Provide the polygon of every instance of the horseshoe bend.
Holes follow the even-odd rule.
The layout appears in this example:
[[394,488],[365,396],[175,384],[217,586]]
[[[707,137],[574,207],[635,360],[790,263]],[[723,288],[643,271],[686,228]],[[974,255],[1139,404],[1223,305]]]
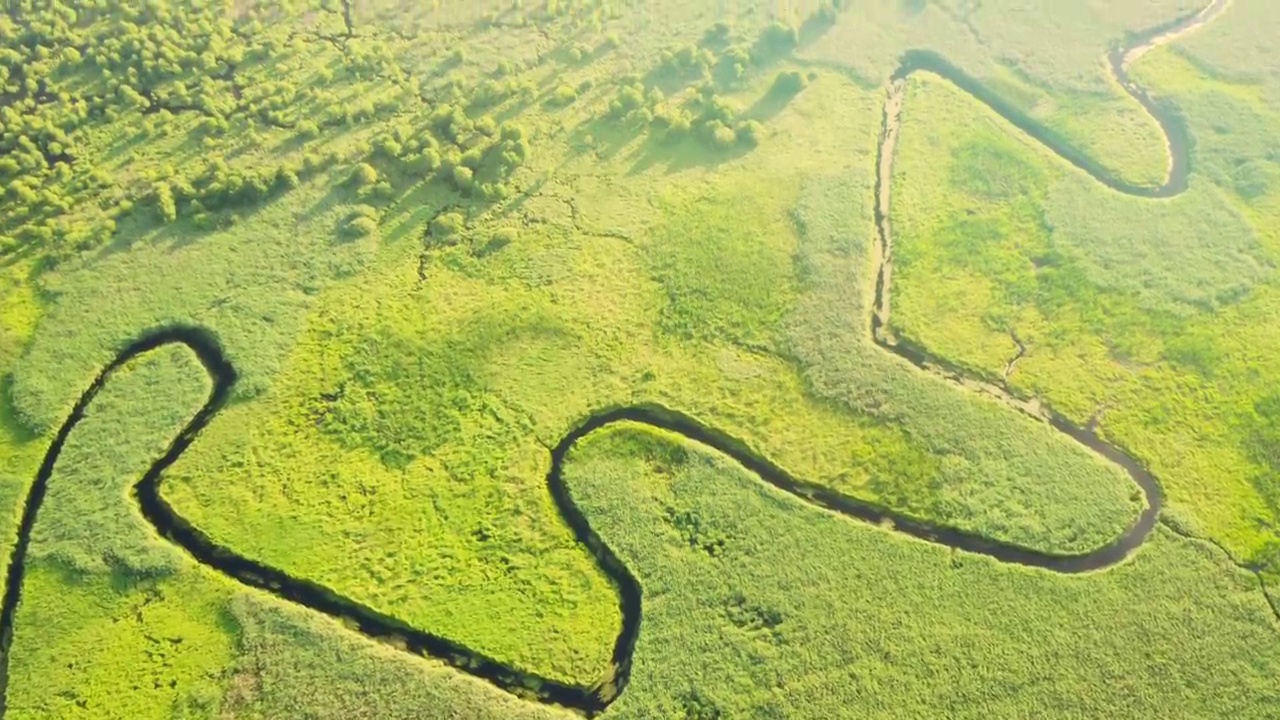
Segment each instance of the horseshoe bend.
[[[0,168],[17,186],[1,217],[0,460],[23,474],[0,622],[0,717],[191,717],[512,716],[723,717],[862,716],[869,712],[846,668],[915,713],[1044,714],[1066,687],[1106,688],[1071,707],[1082,716],[1268,717],[1280,701],[1278,408],[1268,384],[1264,319],[1275,279],[1265,223],[1280,186],[1276,160],[1212,138],[1259,138],[1280,128],[1265,99],[1273,60],[1232,54],[1278,14],[1246,0],[1216,0],[1196,9],[1055,10],[1000,24],[984,5],[900,3],[892,11],[830,4],[747,31],[696,4],[672,26],[698,28],[688,43],[601,29],[631,19],[549,2],[543,9],[411,11],[403,3],[349,3],[296,20],[255,6],[240,16],[178,4],[192,37],[163,36],[174,16],[113,8],[69,26],[45,11],[10,9],[0,40],[16,52],[0,111],[22,138],[5,152],[40,161]],[[860,20],[914,32],[941,22],[968,38],[936,53],[909,39],[875,90],[847,81],[846,28]],[[62,247],[29,227],[68,227],[93,164],[147,179],[93,186],[121,221]],[[186,76],[124,51],[77,51],[48,62],[34,47],[86,48],[123,26],[183,59]],[[145,115],[155,157],[187,157],[190,167],[156,165],[134,145],[83,132],[76,123],[120,123]],[[228,582],[209,592],[159,549],[114,539],[139,520],[167,547]],[[230,507],[281,492],[285,510],[241,507],[205,528],[209,489],[230,468]],[[528,38],[537,55],[489,68],[472,53],[494,34]],[[613,597],[577,587],[491,597],[586,571],[605,577]],[[332,458],[375,457],[387,479],[348,482]],[[107,93],[67,81],[92,68],[134,68]],[[242,131],[285,160],[265,169],[230,148]],[[538,463],[492,453],[516,432],[537,439]],[[381,84],[406,91],[398,104],[325,94]],[[1106,63],[1105,85],[1084,86],[1075,43]],[[392,513],[426,536],[366,540]],[[935,661],[949,662],[950,698],[924,689]],[[973,75],[1004,42],[1026,55]],[[1200,255],[1183,248],[1204,226],[1222,232]],[[1059,55],[1028,39],[1057,26],[1064,35]],[[418,486],[415,473],[451,478],[452,495]],[[457,47],[412,55],[447,27]],[[1078,653],[1038,680],[1021,672],[1066,654]],[[1160,688],[1153,698],[1127,692],[1128,674]],[[317,463],[281,476],[274,455]],[[598,43],[559,39],[593,21]],[[564,543],[544,534],[542,512],[569,532]],[[236,484],[265,472],[274,482],[246,493]],[[1240,351],[1220,329],[1229,326],[1258,347]],[[194,384],[197,365],[209,379],[193,415]],[[114,359],[93,369],[94,348],[114,345]],[[844,237],[861,221],[871,235],[854,247]],[[314,546],[330,536],[351,544],[349,551]],[[815,667],[812,654],[826,653],[840,672]],[[216,450],[236,436],[243,460]],[[846,139],[827,147],[800,128]],[[216,623],[191,609],[225,605]],[[1206,119],[1223,101],[1237,119]],[[164,421],[140,424],[170,397]],[[58,112],[82,119],[47,132]],[[72,493],[63,475],[97,483]],[[363,572],[380,587],[345,587]],[[128,476],[127,499],[105,484]],[[288,509],[320,488],[331,497]],[[297,550],[260,552],[281,537]],[[568,651],[589,637],[610,647]],[[833,102],[865,111],[842,120]]]

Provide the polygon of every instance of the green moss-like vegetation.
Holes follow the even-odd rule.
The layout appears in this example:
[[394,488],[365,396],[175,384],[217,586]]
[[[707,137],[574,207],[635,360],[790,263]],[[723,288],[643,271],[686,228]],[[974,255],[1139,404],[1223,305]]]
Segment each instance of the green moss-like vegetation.
[[1266,718],[1280,699],[1274,677],[1280,666],[1276,621],[1251,576],[1235,567],[1220,550],[1161,528],[1133,561],[1105,573],[1068,577],[1017,568],[910,540],[808,506],[763,484],[743,469],[697,446],[646,430],[616,427],[591,437],[573,454],[568,473],[571,490],[603,535],[642,580],[645,617],[630,688],[609,712],[612,717],[843,717],[870,713],[886,717],[1095,717],[1104,715]]
[[[42,454],[82,391],[121,348],[147,330],[178,324],[209,329],[239,373],[232,398],[163,478],[162,496],[216,543],[514,667],[582,687],[613,679],[612,652],[622,625],[618,591],[560,517],[546,487],[550,447],[601,408],[656,402],[695,416],[803,479],[922,520],[1048,553],[1082,554],[1111,543],[1136,521],[1144,498],[1122,470],[1002,402],[914,368],[872,343],[874,169],[885,82],[908,48],[940,53],[1014,112],[1125,183],[1159,186],[1170,161],[1158,125],[1106,75],[1102,54],[1126,36],[1186,13],[1185,0],[1122,3],[1102,14],[1051,3],[1035,13],[1009,13],[997,3],[823,2],[792,11],[770,3],[434,2],[110,3],[19,6],[0,16],[0,497],[10,544]],[[1101,433],[1148,463],[1169,494],[1163,522],[1134,558],[1106,571],[1075,578],[1003,565],[817,511],[688,442],[626,426],[591,435],[570,455],[565,476],[588,521],[641,582],[644,614],[630,684],[602,717],[1264,717],[1276,705],[1277,625],[1245,563],[1277,569],[1275,337],[1272,304],[1280,212],[1273,69],[1209,32],[1142,58],[1134,77],[1180,108],[1195,142],[1190,192],[1158,203],[1108,194],[937,76],[910,79],[894,185],[893,330],[1084,422],[1103,406]],[[203,568],[143,520],[129,490],[209,393],[207,374],[188,350],[168,348],[136,358],[108,382],[64,447],[32,535],[5,697],[8,718],[562,718],[572,714],[498,688]],[[1258,7],[1238,0],[1223,35],[1253,38]]]
[[210,584],[206,575],[190,571],[179,550],[153,536],[128,491],[202,403],[207,392],[207,379],[197,360],[186,350],[164,349],[126,364],[109,379],[59,455],[32,537],[9,667],[8,717],[206,718],[218,705],[223,671],[234,655],[234,638],[222,618],[228,594],[224,583]]
[[[1018,159],[975,181],[1005,187],[1017,167],[1017,194],[974,194],[972,175],[956,160],[976,146],[1008,147],[1009,128],[942,82],[912,82],[895,179],[895,266],[894,325],[906,336],[995,378],[1007,374],[1014,391],[1039,396],[1081,423],[1097,416],[1102,431],[1149,465],[1167,489],[1172,510],[1186,526],[1225,545],[1240,562],[1276,574],[1278,499],[1268,436],[1275,338],[1260,329],[1275,308],[1277,194],[1268,179],[1275,162],[1267,145],[1275,136],[1275,108],[1262,99],[1275,79],[1233,83],[1205,77],[1179,53],[1165,47],[1141,59],[1134,75],[1176,102],[1195,139],[1190,190],[1175,199],[1152,201],[1120,196],[1070,170],[1028,138],[1014,146]],[[939,152],[952,154],[950,175],[936,171]],[[1012,369],[1006,364],[1016,351],[1014,336],[1027,350]],[[1227,29],[1212,26],[1201,31],[1210,39]],[[940,119],[965,118],[938,131]]]
[[286,717],[348,718],[366,720],[419,720],[423,718],[485,718],[524,720],[570,720],[579,715],[516,698],[442,665],[409,656],[392,646],[373,642],[344,630],[336,623],[255,595],[238,595],[229,604],[229,611],[240,634],[240,647],[220,701],[221,712],[232,717],[259,720]]

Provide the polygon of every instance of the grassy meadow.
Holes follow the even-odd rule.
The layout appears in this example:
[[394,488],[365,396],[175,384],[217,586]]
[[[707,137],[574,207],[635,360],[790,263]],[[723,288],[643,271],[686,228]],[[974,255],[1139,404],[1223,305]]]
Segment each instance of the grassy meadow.
[[[1175,45],[1155,50],[1140,60],[1133,75],[1178,106],[1195,139],[1189,192],[1167,200],[1147,201],[1113,193],[1071,169],[949,85],[926,77],[911,83],[895,179],[895,270],[893,323],[901,334],[996,380],[1005,377],[1016,393],[1037,396],[1083,424],[1096,416],[1102,433],[1142,459],[1169,492],[1169,516],[1188,530],[1223,544],[1238,561],[1280,581],[1280,510],[1273,442],[1274,333],[1264,329],[1276,312],[1277,208],[1276,159],[1268,148],[1275,136],[1274,74],[1231,82],[1198,69],[1213,62],[1210,50],[1184,50]],[[1233,31],[1232,13],[1259,12],[1240,2],[1223,19],[1192,37],[1212,49],[1226,46],[1214,35]],[[1015,339],[1027,348],[1012,371],[1007,364],[1017,351]]]
[[631,685],[606,716],[624,718],[673,717],[1068,717],[1269,717],[1280,697],[1274,677],[1280,666],[1276,619],[1258,592],[1256,580],[1207,543],[1182,538],[1162,527],[1132,561],[1106,572],[1070,577],[1020,569],[911,540],[822,511],[768,487],[732,462],[688,442],[649,430],[615,426],[590,437],[572,456],[566,477],[577,501],[643,584],[645,624],[638,644]]
[[[907,49],[933,50],[1125,183],[1158,186],[1170,162],[1158,126],[1108,78],[1102,55],[1129,35],[1197,10],[1191,0],[1158,0],[1009,14],[990,2],[608,2],[604,1],[116,3],[20,8],[0,18],[0,500],[0,532],[13,544],[24,497],[53,433],[102,367],[141,332],[178,323],[209,328],[239,372],[234,397],[162,479],[163,497],[217,543],[526,671],[586,687],[605,679],[622,621],[617,591],[559,516],[546,487],[550,448],[595,410],[636,403],[665,404],[733,436],[798,477],[913,517],[1053,554],[1085,554],[1120,536],[1143,509],[1139,490],[1120,469],[1002,403],[915,369],[870,341],[874,170],[885,82]],[[1196,143],[1190,192],[1159,204],[1107,193],[948,83],[926,74],[910,80],[894,181],[896,332],[1084,422],[1101,409],[1101,432],[1148,464],[1170,496],[1164,522],[1131,561],[1077,578],[1012,567],[839,518],[772,490],[729,461],[679,438],[627,426],[596,433],[572,451],[565,474],[574,500],[643,586],[643,621],[629,685],[602,717],[1263,717],[1279,703],[1280,629],[1246,563],[1280,577],[1272,308],[1280,180],[1273,144],[1280,76],[1240,51],[1273,16],[1255,0],[1237,0],[1215,27],[1142,58],[1133,76],[1181,108]],[[520,698],[203,568],[144,521],[129,490],[206,398],[209,378],[189,350],[165,348],[136,359],[111,378],[63,449],[32,536],[2,712],[5,718],[570,718],[573,712]],[[1029,349],[1010,371],[1016,338]]]

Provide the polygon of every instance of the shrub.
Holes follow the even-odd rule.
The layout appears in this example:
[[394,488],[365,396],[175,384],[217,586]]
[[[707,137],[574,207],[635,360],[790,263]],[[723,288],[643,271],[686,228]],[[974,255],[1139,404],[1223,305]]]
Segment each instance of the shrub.
[[367,204],[359,204],[354,207],[350,215],[350,219],[354,219],[363,217],[372,219],[376,221],[379,216],[378,210],[372,206]]
[[797,94],[806,86],[807,82],[806,78],[799,71],[784,71],[777,74],[770,92],[782,96],[791,96]]
[[351,177],[353,182],[358,186],[362,187],[372,185],[378,181],[378,172],[369,163],[360,163],[355,168]]
[[645,105],[644,87],[638,84],[625,86],[620,89],[616,97],[610,104],[609,115],[614,118],[621,118]]
[[480,147],[476,147],[464,152],[459,162],[463,167],[468,168],[474,171],[479,169],[484,159],[484,149]]
[[457,234],[465,228],[465,221],[463,217],[460,213],[453,212],[440,214],[430,222],[430,233],[432,237],[439,238],[446,238]]
[[823,0],[818,9],[813,16],[816,22],[824,26],[830,26],[837,22],[839,10],[843,7],[843,0]]
[[711,135],[713,143],[720,148],[727,148],[734,144],[737,140],[737,135],[733,129],[721,123],[717,122],[712,124],[711,129]]
[[382,136],[375,143],[375,149],[378,153],[383,155],[388,158],[396,158],[403,152],[403,146],[391,136]]
[[560,85],[554,92],[551,99],[553,105],[560,106],[566,106],[574,102],[577,98],[577,92],[573,87],[566,85]]
[[425,173],[433,172],[441,166],[441,158],[439,152],[434,149],[426,149],[417,157],[417,165],[420,170]]
[[729,41],[732,31],[732,26],[724,20],[716,23],[704,33],[702,40],[702,44],[712,46],[721,45]]
[[748,147],[756,147],[759,143],[761,137],[763,133],[763,126],[758,121],[752,120],[748,120],[739,124],[736,131],[736,137],[738,142]]
[[507,123],[502,126],[501,131],[501,140],[516,142],[523,140],[525,136],[525,130],[520,126],[515,124]]
[[176,202],[169,184],[161,182],[156,184],[154,189],[157,206],[163,220],[167,223],[172,222],[176,220],[177,214]]
[[484,257],[498,251],[515,242],[518,238],[518,230],[513,227],[504,227],[495,231],[485,243],[475,250],[475,255],[479,257]]
[[453,168],[452,175],[453,182],[456,188],[463,191],[471,189],[474,181],[474,173],[472,169],[463,165],[458,165]]
[[493,117],[486,115],[475,122],[475,130],[487,137],[494,137],[497,133],[497,124]]
[[755,45],[751,51],[751,55],[757,63],[762,63],[775,56],[788,53],[800,44],[800,31],[790,24],[784,23],[779,20],[775,20],[761,32],[759,37],[755,41]]
[[358,216],[349,221],[345,229],[346,234],[350,237],[357,238],[370,236],[376,233],[378,228],[378,222],[370,217],[362,216]]
[[668,119],[667,136],[673,140],[681,139],[687,136],[692,130],[692,119],[688,113],[681,110],[671,114]]

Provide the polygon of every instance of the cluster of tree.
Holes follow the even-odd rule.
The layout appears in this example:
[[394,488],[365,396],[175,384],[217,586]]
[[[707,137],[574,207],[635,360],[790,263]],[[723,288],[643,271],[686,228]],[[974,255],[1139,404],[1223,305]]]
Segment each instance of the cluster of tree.
[[[392,125],[375,137],[370,148],[371,160],[413,178],[440,179],[467,196],[475,196],[482,200],[499,200],[509,195],[508,179],[529,157],[531,149],[524,129],[512,123],[500,124],[489,114],[474,119],[459,105],[442,103],[429,114],[426,126],[416,129],[403,122]],[[390,189],[380,187],[376,167],[367,162],[357,169],[353,179],[364,194],[380,193]]]
[[631,75],[621,79],[615,98],[609,103],[608,116],[612,118],[647,123],[652,120],[656,111],[665,99],[665,95],[656,87],[646,88],[643,82],[637,76]]
[[190,217],[197,226],[208,230],[216,224],[216,212],[259,204],[296,186],[301,182],[332,165],[340,158],[334,154],[305,153],[300,159],[286,161],[270,167],[233,167],[222,158],[216,157],[198,165],[187,173],[181,173],[170,167],[163,168],[153,183],[147,198],[163,222],[174,222],[180,217]]
[[[530,144],[523,129],[483,114],[486,108],[537,92],[528,79],[492,77],[477,89],[452,80],[426,92],[429,79],[410,79],[379,37],[360,35],[317,41],[306,32],[278,32],[280,19],[302,15],[300,2],[256,3],[233,15],[220,5],[188,0],[55,0],[47,3],[21,4],[0,15],[0,255],[33,243],[46,248],[84,249],[109,240],[119,217],[139,210],[168,223],[184,217],[205,228],[218,224],[228,210],[263,203],[336,162],[365,162],[352,175],[371,207],[401,180],[440,179],[481,202],[499,199],[510,193],[510,176],[530,157]],[[87,127],[114,125],[135,142],[183,132],[203,146],[210,160],[177,170],[167,168],[125,181],[95,166],[103,133],[85,134]],[[257,154],[233,155],[235,147],[255,143],[263,125],[291,129],[303,144],[320,137],[326,128],[381,125],[368,146],[345,156],[298,153],[286,160]],[[369,234],[377,219],[364,213],[346,223],[351,233]],[[378,92],[351,92],[365,80],[376,81]],[[176,119],[183,112],[202,115],[197,123]],[[433,109],[429,116],[416,115],[422,99]]]
[[706,84],[692,100],[680,106],[670,104],[658,106],[653,113],[650,123],[654,127],[664,132],[669,139],[678,140],[691,136],[698,138],[710,146],[723,149],[738,145],[753,147],[758,144],[763,134],[763,126],[755,120],[738,118],[736,110],[728,103],[714,93],[714,85]]
[[[764,129],[758,121],[737,118],[735,110],[716,94],[718,90],[738,87],[753,69],[766,65],[779,55],[792,51],[799,44],[800,30],[793,25],[774,20],[751,43],[737,42],[731,26],[721,21],[707,30],[699,42],[663,52],[656,70],[645,81],[632,75],[622,79],[606,113],[609,118],[640,124],[649,124],[674,140],[693,135],[712,146],[722,148],[738,145],[753,147],[759,143]],[[798,94],[808,82],[799,71],[783,71],[778,74],[769,92],[774,95],[788,97]],[[666,102],[659,85],[673,80],[682,85],[694,79],[698,84],[696,97],[682,104]],[[810,22],[834,23],[836,10],[844,5],[841,1],[821,3]]]
[[509,77],[504,79],[487,78],[481,81],[468,95],[468,108],[474,110],[480,110],[494,106],[513,98],[531,98],[536,91],[536,86],[530,78],[521,78]]
[[675,50],[666,50],[661,53],[657,75],[670,80],[685,81],[713,81],[723,87],[732,87],[742,82],[753,67],[765,65],[774,59],[793,50],[799,42],[799,29],[793,25],[775,21],[762,30],[752,43],[735,42],[731,26],[723,22],[718,23],[708,30],[698,43],[686,45]]
[[[144,131],[152,131],[166,109],[191,109],[213,114],[234,101],[229,82],[236,65],[250,56],[243,40],[236,32],[229,15],[214,4],[161,2],[127,3],[116,0],[15,4],[0,19],[0,188],[0,254],[33,243],[54,259],[106,241],[115,230],[115,217],[132,205],[110,176],[99,171],[85,154],[81,132],[90,125],[113,121],[124,112],[145,112]],[[90,93],[67,91],[71,88],[90,88]]]
[[[754,147],[760,142],[764,128],[758,121],[739,118],[734,107],[716,94],[716,84],[711,81],[704,82],[694,97],[683,103],[667,102],[663,93],[656,87],[646,88],[641,79],[631,76],[622,79],[617,95],[610,103],[606,116],[627,122],[649,126],[663,133],[669,140],[677,141],[690,136],[697,137],[713,147],[724,148],[739,145]],[[803,87],[805,80],[803,75],[793,72],[779,73],[773,92],[785,92],[793,94]]]

